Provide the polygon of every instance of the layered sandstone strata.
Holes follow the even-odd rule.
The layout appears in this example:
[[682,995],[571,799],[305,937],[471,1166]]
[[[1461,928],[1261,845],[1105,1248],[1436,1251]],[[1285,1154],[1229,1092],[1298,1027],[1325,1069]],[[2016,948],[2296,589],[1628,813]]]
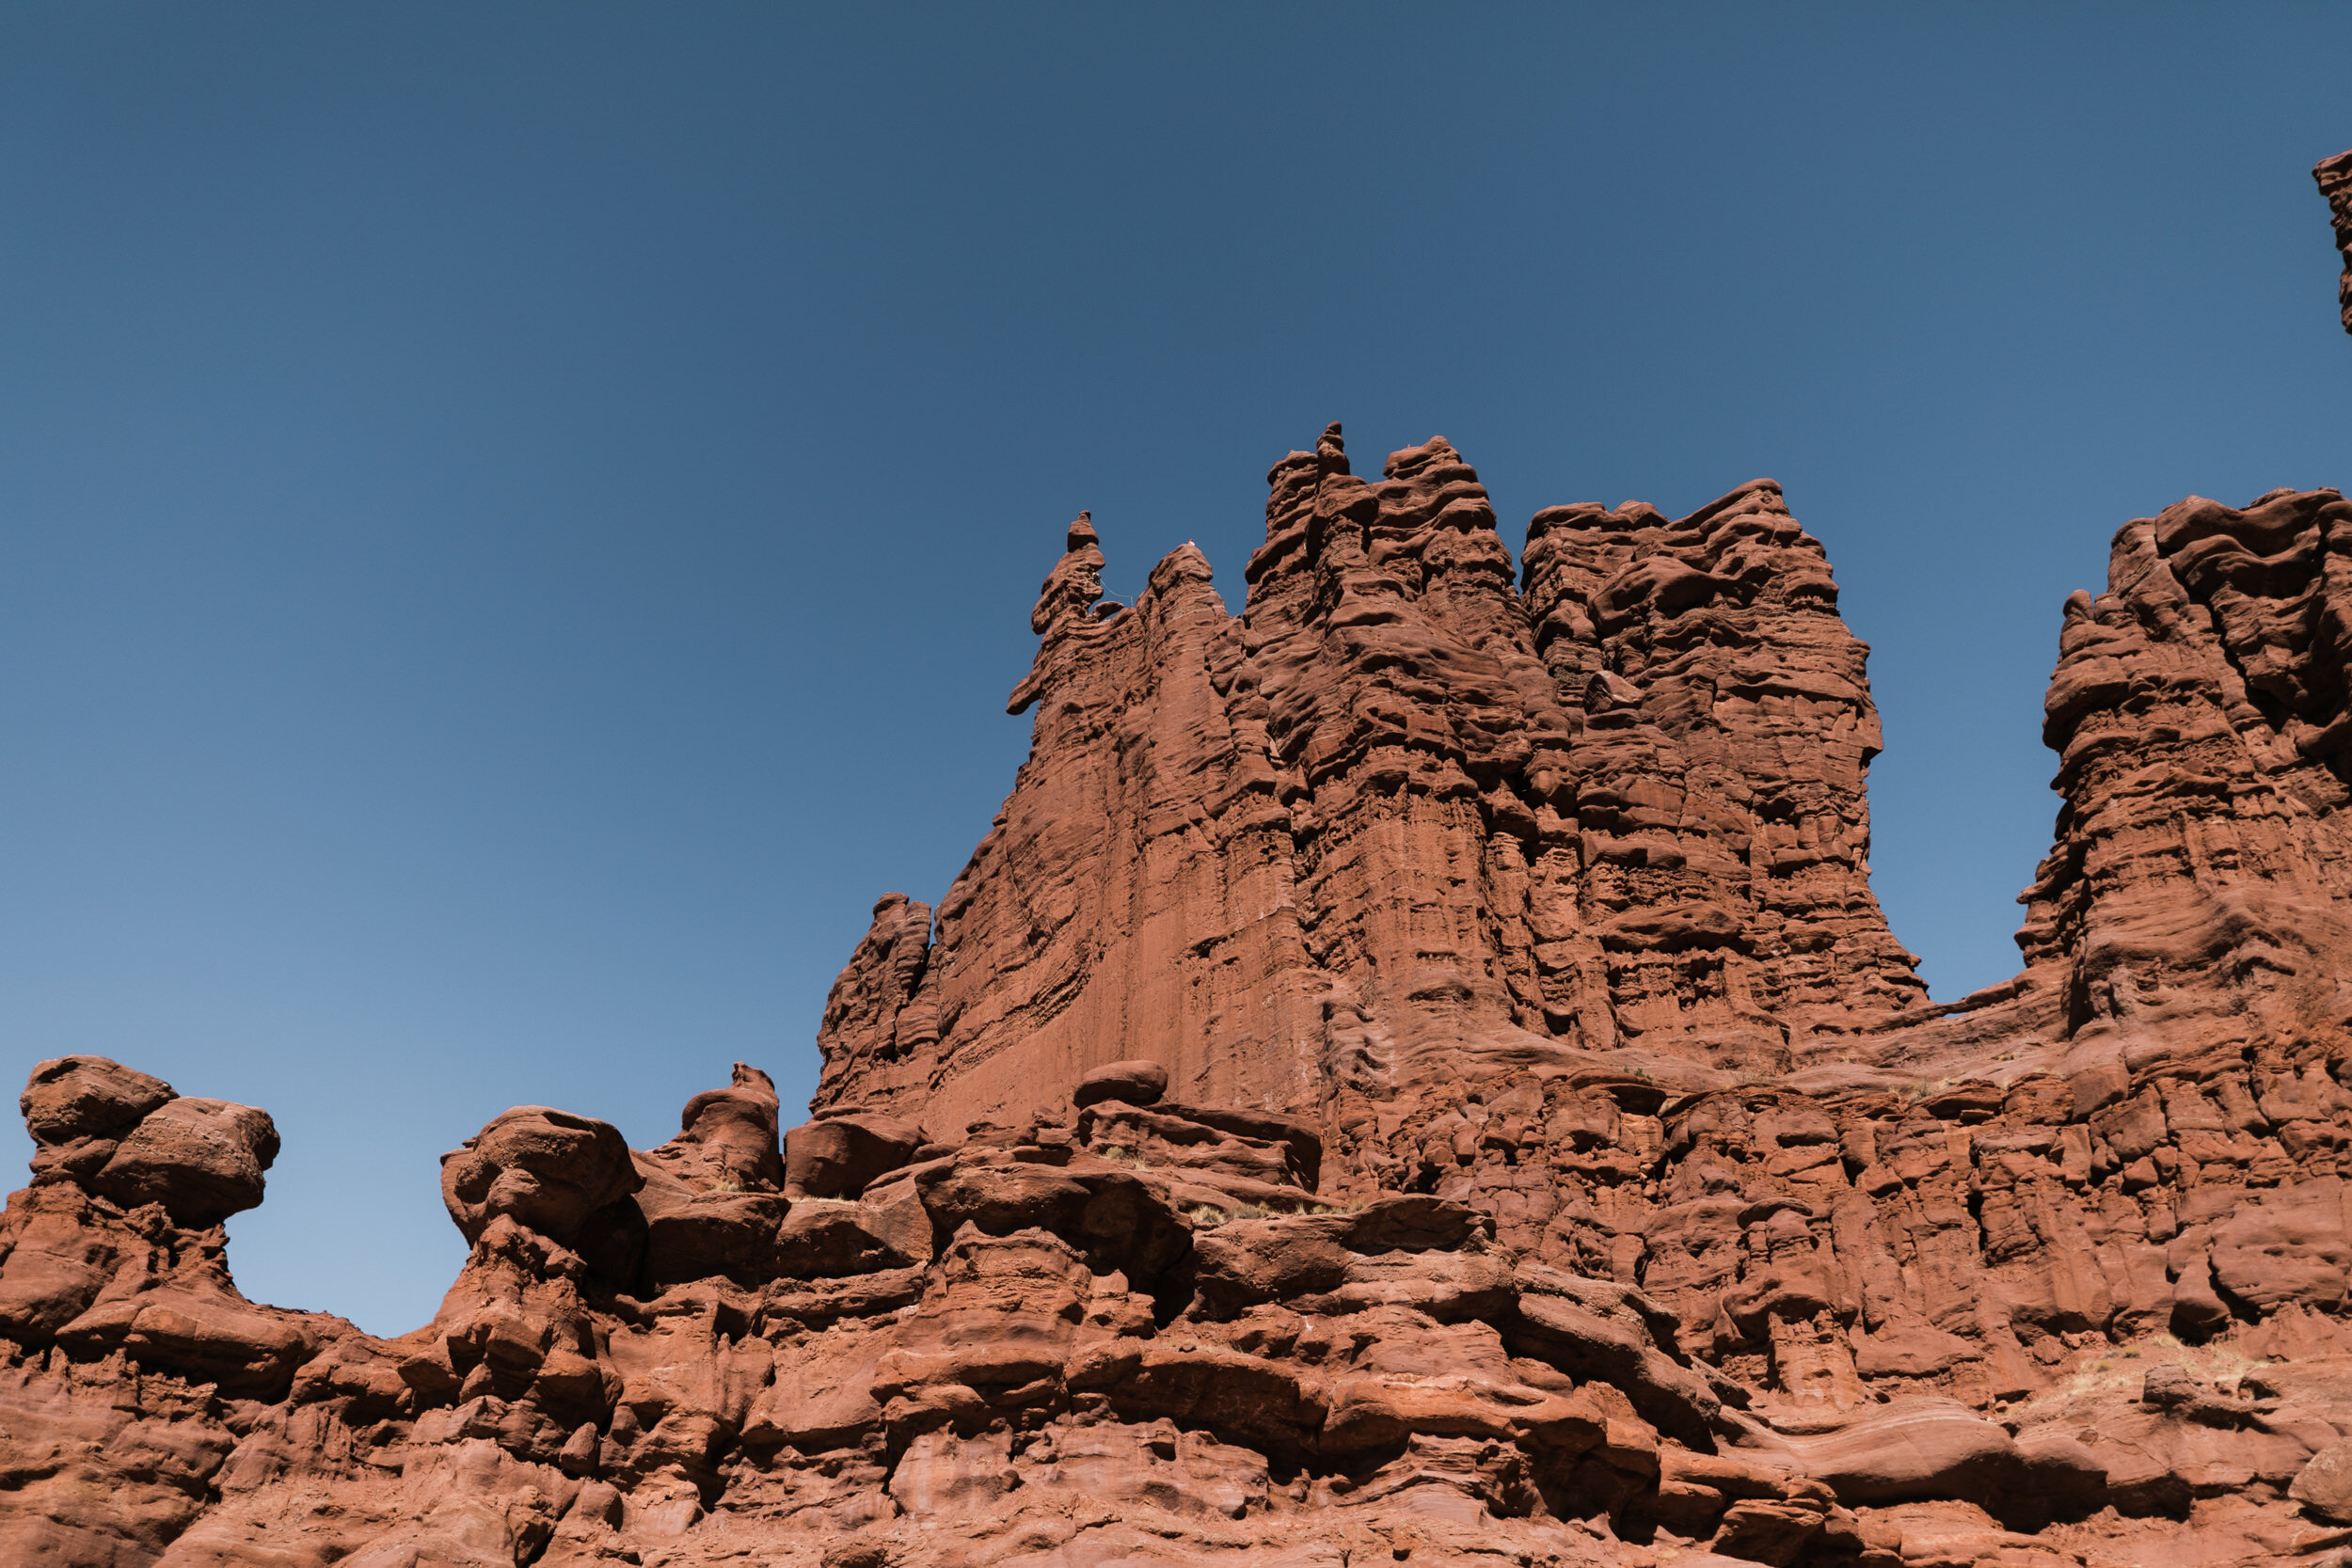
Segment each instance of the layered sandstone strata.
[[[875,1144],[888,1130],[810,1123],[778,1144],[755,1074],[690,1106],[680,1141],[632,1153],[607,1125],[536,1107],[505,1113],[446,1161],[445,1198],[473,1249],[434,1323],[388,1342],[330,1318],[249,1307],[225,1276],[208,1192],[260,1145],[238,1136],[154,1162],[139,1194],[52,1161],[0,1228],[0,1328],[7,1332],[0,1551],[24,1563],[772,1563],[1536,1561],[1655,1562],[1655,1543],[1701,1542],[1744,1561],[1883,1564],[2019,1544],[2116,1497],[2097,1455],[2061,1431],[2009,1428],[1932,1394],[1779,1424],[1640,1288],[1549,1266],[1506,1243],[1475,1206],[1422,1194],[1335,1204],[1319,1191],[1321,1142],[1306,1124],[1261,1112],[1168,1101],[1156,1064],[1135,1062],[1089,1075],[1051,1119],[947,1148]],[[2264,1436],[2236,1444],[2280,1489],[2301,1476],[2326,1415],[2274,1392],[2218,1389],[2178,1369],[2155,1394],[2100,1401],[2097,1418],[2197,1452],[2196,1423],[2253,1424]],[[119,1085],[153,1083],[97,1058],[43,1064],[26,1105],[43,1151],[64,1146],[40,1118],[61,1100],[122,1112]],[[2122,1499],[2136,1516],[2171,1504],[2166,1469]],[[829,1196],[778,1192],[778,1169],[811,1172]],[[230,1106],[221,1126],[260,1130],[261,1113]]]
[[[2350,1516],[2344,1186],[2312,1148],[2352,1145],[2352,1099],[2315,1076],[2257,1077],[2250,1167],[2186,1177],[2196,1090],[2084,1117],[2056,1078],[1815,1099],[1750,1085],[1629,1110],[1630,1091],[1468,1101],[1413,1191],[1334,1201],[1313,1126],[1260,1110],[1175,1102],[1159,1063],[1106,1063],[1037,1119],[946,1143],[874,1114],[818,1119],[780,1139],[759,1074],[694,1100],[672,1145],[632,1152],[606,1124],[532,1106],[503,1114],[444,1163],[444,1196],[472,1252],[432,1324],[387,1341],[331,1318],[249,1306],[226,1275],[215,1194],[268,1147],[260,1112],[173,1099],[136,1112],[162,1085],[95,1057],[44,1063],[25,1099],[42,1162],[0,1225],[0,1558],[31,1563],[783,1564],[1534,1562],[1866,1564],[2145,1562],[2312,1560]],[[198,1104],[223,1135],[151,1159],[137,1191],[51,1151],[110,1133],[127,1147],[176,1104]],[[1536,1233],[1493,1176],[1517,1168],[1647,1206],[1643,1225],[1608,1229],[1590,1204]],[[1636,1250],[1593,1257],[1559,1241],[1635,1234]]]
[[1477,477],[1442,440],[1392,454],[1378,484],[1355,478],[1336,430],[1279,464],[1244,613],[1229,616],[1192,548],[1163,561],[1132,608],[1100,603],[1101,541],[1082,517],[1038,600],[1034,749],[991,833],[938,909],[890,895],[827,1004],[818,1119],[783,1132],[773,1083],[752,1067],[689,1102],[668,1144],[633,1151],[612,1126],[545,1106],[506,1111],[443,1161],[443,1200],[471,1251],[433,1323],[395,1339],[243,1300],[227,1270],[225,1219],[260,1202],[278,1135],[269,1117],[88,1056],[41,1064],[23,1096],[34,1176],[0,1220],[0,1561],[54,1564],[499,1564],[1479,1563],[2084,1564],[2327,1562],[2352,1541],[2352,846],[2347,833],[2352,509],[2332,490],[2181,504],[2117,533],[2106,592],[2066,603],[2043,735],[2059,757],[2057,842],[2026,892],[2021,974],[1960,1003],[1931,1004],[1868,893],[1865,782],[1877,720],[1822,551],[1764,480],[1677,521],[1635,504],[1539,513],[1516,580]]
[[1675,522],[1643,506],[1551,508],[1534,519],[1520,588],[1477,475],[1442,438],[1391,455],[1377,484],[1355,477],[1336,426],[1271,471],[1266,543],[1249,563],[1245,611],[1229,616],[1193,546],[1161,561],[1133,607],[1097,604],[1102,554],[1090,522],[1077,523],[1031,617],[1041,644],[1012,706],[1036,709],[1034,747],[998,819],[938,909],[887,896],[825,1011],[820,1106],[912,1107],[945,1127],[1019,1120],[1034,1088],[1121,1055],[1163,1061],[1188,1094],[1257,1102],[1321,1121],[1345,1155],[1343,1182],[1377,1185],[1404,1092],[1460,1100],[1461,1083],[1517,1072],[1698,1087],[1728,1071],[1787,1073],[1926,998],[1869,892],[1864,772],[1880,741],[1860,645],[1839,619],[1826,557],[1764,480]]

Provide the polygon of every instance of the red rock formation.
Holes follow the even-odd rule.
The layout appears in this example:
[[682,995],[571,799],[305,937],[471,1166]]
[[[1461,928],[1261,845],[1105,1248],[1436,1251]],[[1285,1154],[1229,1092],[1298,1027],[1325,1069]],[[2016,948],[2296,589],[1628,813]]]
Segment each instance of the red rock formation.
[[1760,479],[1677,523],[1640,504],[1548,508],[1529,527],[1526,610],[1562,694],[1583,711],[1573,768],[1587,926],[1602,953],[1619,1032],[1636,1040],[1681,1040],[1728,1065],[1780,1071],[1879,1017],[1926,1000],[1911,957],[1892,938],[1869,889],[1864,773],[1881,743],[1864,667],[1867,651],[1836,615],[1836,592],[1822,547],[1791,518],[1773,482]]
[[1517,1071],[1701,1085],[1708,1068],[1780,1071],[1925,995],[1868,893],[1862,773],[1878,742],[1860,646],[1838,619],[1825,559],[1762,481],[1674,525],[1647,509],[1552,508],[1533,525],[1523,598],[1477,475],[1442,438],[1392,455],[1378,485],[1353,477],[1337,428],[1272,470],[1266,544],[1250,562],[1245,613],[1228,617],[1190,546],[1161,562],[1134,608],[1096,607],[1102,554],[1083,518],[1032,614],[1042,642],[1013,707],[1038,706],[1033,750],[998,820],[942,904],[933,941],[921,905],[889,896],[827,1006],[820,1105],[914,1106],[935,1127],[1020,1120],[1035,1089],[1121,1055],[1161,1061],[1187,1094],[1264,1104],[1320,1120],[1351,1162],[1342,1182],[1375,1185],[1393,1174],[1394,1121],[1422,1085]]
[[1394,454],[1377,485],[1353,477],[1337,432],[1279,464],[1244,614],[1229,616],[1189,546],[1164,561],[1133,608],[1099,606],[1100,544],[1083,517],[1039,599],[1034,747],[1002,815],[938,911],[891,895],[827,1003],[818,1119],[782,1132],[773,1084],[751,1067],[689,1103],[669,1144],[633,1152],[609,1125],[538,1106],[507,1111],[443,1162],[443,1197],[471,1250],[433,1323],[395,1340],[243,1300],[227,1272],[222,1219],[260,1201],[278,1137],[269,1118],[91,1057],[41,1064],[24,1094],[34,1176],[0,1220],[0,1561],[50,1564],[805,1564],[1525,1562],[1846,1564],[2328,1562],[2352,1539],[2352,952],[2346,503],[2333,491],[2274,493],[2239,511],[2195,499],[2118,533],[2106,593],[2067,602],[2043,733],[2059,756],[2058,841],[2027,893],[2021,974],[1955,1005],[1930,1004],[1868,893],[1864,785],[1877,721],[1822,553],[1762,481],[1677,522],[1634,504],[1539,513],[1517,588],[1476,476],[1442,440]]
[[2337,246],[2344,259],[2344,277],[2339,288],[2342,316],[2345,330],[2352,333],[2352,150],[2321,161],[2312,171],[2322,195],[2329,203]]

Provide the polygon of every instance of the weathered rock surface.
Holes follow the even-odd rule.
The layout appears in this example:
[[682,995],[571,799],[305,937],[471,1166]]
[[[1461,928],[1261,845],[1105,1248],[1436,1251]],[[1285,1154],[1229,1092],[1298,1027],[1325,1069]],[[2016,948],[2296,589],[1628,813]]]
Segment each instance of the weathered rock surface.
[[[2036,1531],[2034,1551],[2090,1549],[2068,1516],[2167,1517],[2269,1497],[2216,1538],[2288,1516],[2285,1490],[2352,1413],[2323,1401],[2308,1426],[2227,1401],[2162,1407],[2081,1390],[2154,1344],[2324,1365],[2344,1351],[2352,1250],[2342,1164],[2352,1130],[2352,858],[2343,838],[2347,708],[2338,556],[2352,512],[2334,491],[2275,492],[2240,510],[2196,499],[2119,531],[2106,593],[2067,604],[2043,733],[2060,759],[2058,842],[2026,894],[2020,975],[1956,1005],[1931,1005],[1868,893],[1865,769],[1879,742],[1859,646],[1841,625],[1826,559],[1763,480],[1677,521],[1633,503],[1538,513],[1516,593],[1476,477],[1441,440],[1392,455],[1379,485],[1354,480],[1336,429],[1274,468],[1268,529],[1241,616],[1224,617],[1189,549],[1162,562],[1134,608],[1090,611],[1101,545],[1089,523],[1040,600],[1034,749],[995,827],[926,928],[888,899],[827,1012],[825,1101],[920,1105],[935,1124],[1034,1125],[1027,1085],[1160,1063],[1174,1099],[1230,1097],[1302,1121],[1327,1149],[1320,1190],[1344,1201],[1418,1191],[1483,1212],[1519,1284],[1509,1344],[1625,1392],[1653,1427],[1696,1450],[1726,1422],[1849,1507],[1973,1506],[1982,1529]],[[1352,1276],[1328,1241],[1245,1221],[1195,1243],[1194,1309],[1216,1315],[1385,1290],[1441,1321],[1476,1281]],[[1554,1278],[1638,1291],[1657,1323],[1530,1284]],[[1172,1160],[1139,1108],[1118,1110],[1125,1139]],[[1761,1513],[1732,1532],[1740,1552],[1781,1552]]]
[[750,1066],[689,1103],[669,1144],[632,1151],[612,1126],[541,1106],[507,1111],[443,1162],[443,1196],[471,1252],[433,1323],[396,1340],[242,1300],[226,1269],[224,1218],[258,1202],[278,1139],[268,1117],[87,1056],[41,1064],[24,1094],[34,1177],[0,1219],[0,1561],[59,1564],[693,1564],[1471,1563],[2078,1564],[2344,1562],[2352,1538],[2352,510],[2334,491],[2274,492],[2239,510],[2194,499],[2117,533],[2106,592],[2067,601],[2043,733],[2059,758],[2057,841],[2026,894],[2020,974],[1960,1003],[1931,1004],[1868,891],[1866,778],[1878,721],[1822,551],[1763,480],[1677,521],[1636,503],[1538,513],[1517,579],[1477,476],[1442,439],[1392,454],[1376,484],[1354,477],[1337,428],[1278,465],[1244,613],[1229,616],[1189,546],[1160,563],[1134,607],[1100,605],[1101,539],[1082,516],[1036,605],[1035,745],[994,827],[937,909],[888,895],[827,1002],[815,1119],[785,1130],[771,1081]]
[[1190,546],[1160,562],[1133,608],[1094,607],[1103,553],[1090,523],[1076,524],[1032,615],[1042,641],[1014,705],[1037,705],[1035,743],[1004,812],[938,910],[887,896],[826,1009],[821,1105],[911,1106],[934,1127],[1020,1123],[1040,1082],[1064,1082],[1120,1058],[1159,1063],[1178,1098],[1263,1105],[1322,1121],[1353,1187],[1402,1181],[1435,1128],[1395,1128],[1400,1085],[1438,1085],[1431,1105],[1462,1102],[1467,1080],[1625,1082],[1693,1089],[1733,1071],[1785,1072],[1926,997],[1868,891],[1863,772],[1879,741],[1860,646],[1841,623],[1824,555],[1762,480],[1677,523],[1641,506],[1549,508],[1533,525],[1521,593],[1477,475],[1443,439],[1392,454],[1377,485],[1354,477],[1336,427],[1272,470],[1266,544],[1250,562],[1248,607],[1229,617]]
[[2344,275],[2339,288],[2342,317],[2345,330],[2352,334],[2352,150],[2321,161],[2312,171],[2322,195],[2329,203],[2337,247],[2344,260]]

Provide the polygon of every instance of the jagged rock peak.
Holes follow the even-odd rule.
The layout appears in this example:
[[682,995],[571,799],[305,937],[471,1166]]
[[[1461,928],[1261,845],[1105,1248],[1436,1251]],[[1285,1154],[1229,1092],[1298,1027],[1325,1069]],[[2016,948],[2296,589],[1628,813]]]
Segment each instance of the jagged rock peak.
[[1376,484],[1317,468],[1290,556],[1229,616],[1196,550],[1171,552],[1130,613],[1054,631],[1031,754],[998,820],[938,909],[887,895],[827,1005],[817,1119],[783,1132],[770,1076],[739,1062],[657,1149],[632,1150],[610,1124],[543,1106],[503,1112],[444,1162],[444,1197],[469,1252],[433,1323],[392,1340],[242,1298],[218,1217],[256,1201],[278,1138],[267,1118],[90,1056],[41,1064],[24,1092],[35,1174],[0,1223],[0,1560],[97,1568],[206,1562],[960,1564],[1029,1560],[1071,1539],[1132,1562],[1388,1560],[1657,1563],[1665,1554],[1821,1568],[2005,1560],[2104,1568],[2192,1547],[2199,1560],[2261,1562],[2352,1519],[2352,1123],[2344,626],[2331,570],[2352,521],[2334,491],[2273,492],[2239,510],[2195,499],[2119,532],[2106,592],[2068,600],[2046,719],[2066,800],[2020,978],[1952,1007],[1921,1006],[1868,896],[1857,832],[1869,698],[1819,547],[1763,483],[1677,521],[1634,505],[1548,511],[1518,592],[1474,472],[1438,440],[1393,454]]
[[1349,473],[1336,425],[1270,468],[1265,543],[1252,557],[1243,614],[1228,615],[1190,546],[1163,561],[1135,608],[1105,622],[1055,616],[1013,709],[1048,694],[1012,796],[928,927],[908,930],[898,908],[879,911],[827,1009],[819,1106],[945,1107],[947,1124],[1018,1117],[1038,1081],[1135,1056],[1166,1063],[1181,1087],[1320,1118],[1351,1182],[1378,1182],[1398,1155],[1375,1108],[1434,1074],[1555,1069],[1583,1051],[1694,1087],[1724,1071],[1785,1071],[1922,1003],[1925,991],[1868,892],[1864,772],[1880,741],[1860,645],[1839,621],[1827,560],[1770,480],[1753,482],[1675,523],[1645,506],[1550,508],[1535,520],[1521,591],[1478,473],[1442,436],[1392,452],[1373,483]]
[[1033,631],[1044,637],[1088,616],[1103,594],[1100,576],[1106,562],[1089,512],[1082,512],[1067,528],[1065,552],[1045,579],[1030,619]]
[[2068,597],[2042,733],[2059,757],[2058,840],[2028,892],[2022,974],[1958,1004],[1930,1005],[1869,894],[1865,780],[1878,721],[1824,553],[1763,479],[1677,520],[1639,503],[1546,508],[1516,580],[1477,473],[1439,436],[1354,477],[1337,428],[1277,465],[1244,612],[1229,615],[1190,545],[1161,560],[1132,610],[1099,607],[1100,541],[1082,514],[1041,597],[1031,751],[997,819],[937,908],[888,894],[826,1003],[814,1119],[785,1131],[769,1074],[741,1062],[644,1151],[609,1124],[541,1105],[507,1110],[443,1160],[443,1197],[469,1254],[433,1322],[395,1339],[245,1300],[227,1270],[225,1217],[259,1203],[278,1140],[270,1117],[87,1055],[40,1064],[23,1095],[34,1174],[0,1224],[0,1561],[87,1568],[274,1563],[959,1568],[1026,1562],[1764,1562],[1789,1568],[2335,1561],[2352,1514],[2352,511],[2335,490],[2272,490],[2242,509],[2195,498],[2117,532],[2105,592]]
[[1329,422],[1316,443],[1315,454],[1319,464],[1327,472],[1345,474],[1350,472],[1343,437],[1341,421]]
[[[2335,564],[2352,546],[2352,504],[2331,490],[2269,492],[2241,510],[2198,497],[2122,526],[2114,538],[2106,592],[2072,594],[2062,610],[2058,657],[2044,707],[2043,740],[2059,755],[2057,842],[2023,897],[2028,914],[2017,939],[2028,967],[2019,983],[2059,1009],[2054,1028],[2078,1042],[2122,1034],[2192,1053],[2272,1038],[2352,1051],[2340,994],[2352,981],[2352,747],[2346,695],[2352,598]],[[2259,987],[2231,977],[2266,974]]]

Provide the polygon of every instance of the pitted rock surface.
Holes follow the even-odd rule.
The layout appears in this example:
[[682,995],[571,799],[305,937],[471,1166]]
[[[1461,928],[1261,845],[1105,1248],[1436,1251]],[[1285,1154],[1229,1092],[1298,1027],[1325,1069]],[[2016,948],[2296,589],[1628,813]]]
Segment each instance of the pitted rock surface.
[[827,1002],[814,1119],[785,1129],[769,1076],[749,1065],[689,1103],[669,1144],[632,1151],[612,1126],[541,1106],[507,1111],[444,1161],[444,1197],[471,1251],[432,1323],[393,1340],[241,1298],[220,1221],[260,1200],[278,1135],[268,1117],[87,1056],[41,1064],[24,1096],[35,1173],[0,1225],[0,1560],[77,1565],[977,1564],[2141,1564],[2342,1562],[2352,1546],[2352,782],[2348,507],[2333,490],[2181,504],[2117,533],[2106,591],[2067,601],[2042,734],[2058,756],[2057,840],[2026,895],[2020,974],[1960,1003],[1931,1004],[1869,893],[1867,777],[1878,720],[1823,552],[1765,480],[1677,520],[1635,503],[1547,508],[1516,574],[1474,471],[1441,438],[1391,455],[1377,483],[1354,477],[1338,427],[1279,463],[1243,613],[1228,615],[1197,549],[1168,556],[1131,608],[1100,603],[1101,536],[1079,518],[1036,604],[1032,750],[993,830],[937,908],[889,895]]

